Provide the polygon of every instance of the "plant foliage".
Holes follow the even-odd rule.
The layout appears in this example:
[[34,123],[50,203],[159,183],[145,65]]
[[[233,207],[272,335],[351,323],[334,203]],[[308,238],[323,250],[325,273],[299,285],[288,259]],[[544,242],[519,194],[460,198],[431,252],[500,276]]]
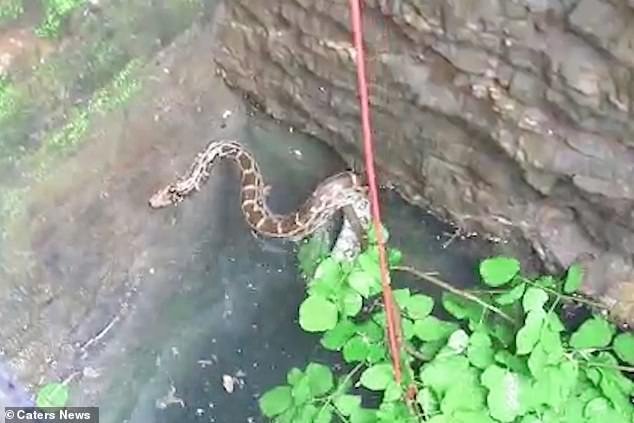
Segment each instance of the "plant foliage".
[[[561,279],[550,276],[529,279],[521,275],[520,262],[510,257],[489,257],[479,265],[479,277],[487,290],[478,292],[479,299],[494,307],[487,307],[454,293],[444,293],[439,305],[431,297],[405,289],[395,289],[394,296],[399,313],[403,344],[402,358],[404,371],[403,386],[395,382],[386,340],[386,318],[380,303],[381,288],[377,246],[372,245],[352,263],[339,262],[330,257],[321,259],[308,283],[307,297],[299,308],[299,324],[305,331],[321,333],[321,344],[325,349],[340,352],[353,369],[346,374],[336,375],[325,365],[311,362],[303,369],[293,368],[288,372],[286,384],[273,388],[259,398],[262,414],[277,423],[341,422],[358,423],[487,423],[491,422],[520,423],[585,423],[599,422],[630,423],[634,421],[634,383],[624,375],[625,366],[634,364],[634,335],[626,333],[617,334],[616,328],[601,316],[595,315],[576,328],[567,328],[560,318],[561,307],[581,285],[583,270],[574,264]],[[365,390],[381,394],[379,407],[364,406],[361,393]],[[389,251],[390,265],[397,266],[402,254],[393,249]],[[455,318],[446,322],[435,316],[438,306]],[[405,395],[414,386],[415,395]],[[304,263],[301,268],[308,269],[315,267]]]

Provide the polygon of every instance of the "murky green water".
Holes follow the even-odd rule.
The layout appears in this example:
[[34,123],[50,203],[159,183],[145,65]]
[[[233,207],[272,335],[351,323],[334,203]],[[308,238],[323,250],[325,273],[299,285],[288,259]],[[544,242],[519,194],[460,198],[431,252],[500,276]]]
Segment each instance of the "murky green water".
[[[35,3],[12,0],[0,7],[0,50],[14,54],[0,81],[0,322],[0,380],[0,405],[11,405],[19,395],[6,384],[10,378],[34,392],[44,383],[71,377],[71,405],[100,405],[102,422],[227,422],[260,421],[255,397],[282,380],[290,366],[305,364],[309,358],[333,359],[317,347],[317,339],[301,332],[296,323],[297,308],[304,294],[293,245],[254,239],[239,213],[237,179],[230,166],[219,165],[204,191],[178,208],[153,211],[146,206],[150,193],[186,169],[193,156],[212,138],[237,138],[251,147],[272,187],[272,207],[283,212],[298,204],[321,179],[344,167],[331,151],[319,143],[253,115],[239,97],[216,79],[211,55],[215,3],[189,0],[98,2],[63,0]],[[444,249],[452,229],[388,192],[383,197],[386,221],[395,246],[403,250],[410,263],[427,270],[435,270],[458,285],[470,283],[476,260],[495,247],[480,240],[457,240]],[[230,394],[223,385],[223,376],[234,377],[234,390]],[[418,284],[413,280],[397,279],[396,283]]]

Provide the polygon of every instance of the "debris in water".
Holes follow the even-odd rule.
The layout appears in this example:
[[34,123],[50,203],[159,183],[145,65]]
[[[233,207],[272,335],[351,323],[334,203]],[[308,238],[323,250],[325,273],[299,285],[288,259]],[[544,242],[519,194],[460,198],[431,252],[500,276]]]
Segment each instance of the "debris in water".
[[200,359],[202,360],[198,360],[198,364],[203,368],[204,368],[213,364],[213,361],[211,360]]
[[234,377],[233,377],[229,375],[223,375],[222,380],[223,378],[223,387],[227,393],[231,394],[234,390],[234,386],[235,382]]
[[175,385],[174,387],[173,382],[170,386],[169,392],[162,398],[156,400],[155,404],[156,408],[160,409],[164,409],[168,406],[172,404],[179,404],[183,409],[185,406],[185,402],[179,397],[175,396],[176,390]]

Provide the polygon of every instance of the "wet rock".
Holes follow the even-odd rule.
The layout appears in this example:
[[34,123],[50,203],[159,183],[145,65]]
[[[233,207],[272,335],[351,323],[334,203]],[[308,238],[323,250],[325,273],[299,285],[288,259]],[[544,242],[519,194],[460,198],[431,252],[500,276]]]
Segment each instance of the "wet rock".
[[[561,1],[548,0],[447,2],[374,0],[365,2],[365,35],[378,164],[383,182],[393,183],[412,203],[427,206],[470,231],[482,231],[501,237],[520,232],[552,271],[561,270],[581,254],[590,253],[609,262],[612,270],[603,277],[588,277],[587,291],[609,304],[624,299],[623,291],[632,291],[629,262],[634,246],[634,129],[630,115],[632,89],[632,3],[601,0]],[[252,0],[237,0],[228,5],[228,22],[221,34],[222,44],[215,56],[227,83],[254,98],[269,114],[331,144],[350,163],[357,163],[361,152],[355,66],[347,7],[323,0],[273,0],[265,3]],[[613,307],[623,311],[622,320],[634,319],[626,307]]]

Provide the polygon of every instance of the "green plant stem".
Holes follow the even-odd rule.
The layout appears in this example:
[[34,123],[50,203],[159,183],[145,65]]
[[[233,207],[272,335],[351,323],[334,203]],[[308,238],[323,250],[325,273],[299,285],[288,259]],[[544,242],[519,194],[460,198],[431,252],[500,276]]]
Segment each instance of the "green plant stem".
[[468,290],[464,290],[464,293],[465,292],[473,294],[500,294],[508,292],[508,290],[500,289],[470,289]]
[[590,300],[580,297],[576,297],[564,294],[552,289],[547,287],[541,286],[533,281],[522,277],[522,281],[532,286],[542,289],[547,292],[560,298],[568,301],[582,303],[594,307],[601,309],[606,309],[604,305],[598,302]]
[[443,281],[436,277],[409,266],[395,266],[391,268],[397,271],[401,271],[409,273],[419,278],[427,281],[461,297],[475,302],[485,308],[497,314],[514,325],[516,324],[515,320],[498,308],[465,291],[454,287],[448,283]]
[[[364,366],[363,362],[358,364],[348,373],[339,386],[345,387],[351,380],[354,375]],[[339,388],[333,394],[328,396],[325,400],[319,412],[320,414],[327,405],[331,405],[337,414],[339,415],[339,413],[335,406],[333,402],[333,398],[340,395]],[[343,419],[343,415],[339,417]],[[344,420],[347,421],[347,419]]]
[[613,365],[601,363],[589,362],[587,362],[583,363],[589,367],[595,367],[608,368],[618,370],[629,373],[634,373],[634,366],[629,366]]
[[406,343],[405,343],[403,347],[406,352],[415,358],[421,361],[427,361],[424,356],[417,351],[410,345]]

